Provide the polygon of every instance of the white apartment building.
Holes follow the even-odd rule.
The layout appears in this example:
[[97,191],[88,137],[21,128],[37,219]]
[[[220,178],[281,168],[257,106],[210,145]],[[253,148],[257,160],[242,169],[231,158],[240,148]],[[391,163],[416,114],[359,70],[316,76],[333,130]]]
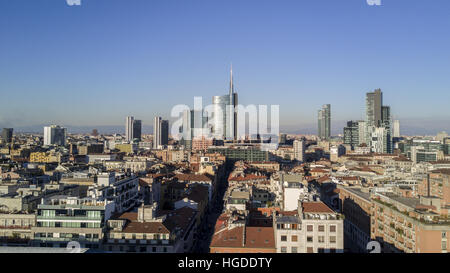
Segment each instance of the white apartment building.
[[344,236],[343,217],[340,213],[335,212],[322,202],[299,202],[298,211],[281,211],[274,218],[274,227],[277,253],[344,253]]

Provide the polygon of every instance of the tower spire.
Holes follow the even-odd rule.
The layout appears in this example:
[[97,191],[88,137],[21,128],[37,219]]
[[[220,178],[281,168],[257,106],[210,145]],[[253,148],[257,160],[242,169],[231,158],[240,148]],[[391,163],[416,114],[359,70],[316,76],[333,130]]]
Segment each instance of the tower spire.
[[231,62],[230,77],[230,88],[229,93],[230,91],[230,97],[234,92],[233,77],[232,64]]

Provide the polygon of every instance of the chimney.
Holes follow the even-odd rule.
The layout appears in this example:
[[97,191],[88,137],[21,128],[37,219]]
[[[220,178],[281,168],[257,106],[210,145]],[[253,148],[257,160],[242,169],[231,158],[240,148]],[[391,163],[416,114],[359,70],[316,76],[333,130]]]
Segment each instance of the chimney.
[[302,202],[300,199],[298,202],[298,214],[300,218],[302,218],[303,212]]
[[156,217],[157,204],[156,202],[152,204],[154,205],[146,205],[142,204],[138,209],[138,221],[142,223],[145,222],[149,222],[155,219]]

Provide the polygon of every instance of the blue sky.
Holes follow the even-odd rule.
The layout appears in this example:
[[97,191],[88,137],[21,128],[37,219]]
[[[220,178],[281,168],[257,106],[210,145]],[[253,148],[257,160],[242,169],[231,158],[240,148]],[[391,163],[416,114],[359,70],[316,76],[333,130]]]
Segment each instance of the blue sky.
[[64,0],[0,0],[0,125],[18,127],[55,123],[76,126],[122,125],[126,115],[133,115],[150,126],[155,115],[167,117],[175,104],[193,104],[193,96],[203,96],[205,105],[213,96],[228,93],[229,67],[232,61],[236,87],[241,104],[280,104],[281,128],[290,131],[300,131],[315,128],[317,111],[322,104],[331,103],[335,131],[339,132],[344,121],[363,118],[365,93],[379,87],[384,91],[384,103],[391,106],[392,112],[405,128],[427,128],[431,132],[440,129],[450,131],[450,0],[382,0],[382,6],[368,6],[365,0],[156,0],[82,0],[82,6],[68,6]]

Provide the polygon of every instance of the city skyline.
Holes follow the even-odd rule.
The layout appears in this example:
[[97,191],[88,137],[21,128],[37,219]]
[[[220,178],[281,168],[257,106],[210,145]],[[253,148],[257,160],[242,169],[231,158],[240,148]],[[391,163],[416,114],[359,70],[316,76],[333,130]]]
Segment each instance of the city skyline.
[[[311,2],[286,1],[285,5],[272,6],[268,1],[253,1],[225,3],[210,3],[199,1],[192,4],[137,1],[133,6],[120,1],[83,1],[82,6],[70,7],[62,1],[35,3],[28,1],[17,1],[0,4],[3,20],[8,20],[8,28],[0,28],[5,42],[0,45],[2,62],[0,72],[5,77],[0,83],[0,92],[12,100],[21,101],[21,107],[4,103],[0,109],[0,127],[12,127],[18,132],[51,124],[60,124],[66,127],[87,127],[86,131],[103,126],[120,126],[124,116],[133,115],[143,120],[143,132],[148,132],[154,115],[169,119],[170,108],[179,103],[191,105],[195,96],[202,96],[207,104],[213,96],[227,91],[229,63],[234,62],[235,87],[242,104],[280,104],[280,130],[290,133],[313,133],[316,126],[316,109],[326,102],[332,105],[332,135],[340,134],[346,121],[364,118],[364,94],[381,87],[393,110],[392,117],[400,121],[402,134],[435,134],[441,131],[450,131],[450,114],[445,107],[450,98],[446,88],[450,83],[444,72],[450,70],[447,60],[450,56],[447,50],[450,40],[446,34],[450,26],[444,12],[449,3],[441,1],[441,5],[425,5],[423,1],[387,2],[381,7],[368,6],[363,0],[341,2],[332,1],[326,5]],[[135,103],[128,105],[122,103],[125,96],[136,98]],[[413,14],[420,11],[425,20],[417,20]],[[211,20],[210,26],[202,25],[203,20]],[[131,20],[114,20],[122,15]],[[340,66],[345,60],[346,70]],[[260,14],[250,13],[255,8]],[[358,16],[345,16],[357,12]]]

